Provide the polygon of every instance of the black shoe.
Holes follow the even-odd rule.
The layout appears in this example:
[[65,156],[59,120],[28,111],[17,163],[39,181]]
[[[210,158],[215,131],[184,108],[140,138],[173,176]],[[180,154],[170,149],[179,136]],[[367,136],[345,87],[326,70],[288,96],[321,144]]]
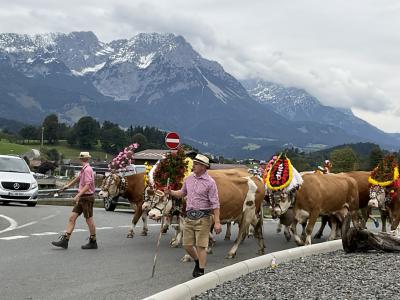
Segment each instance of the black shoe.
[[196,269],[194,270],[192,275],[193,275],[194,278],[196,278],[200,276],[204,275],[204,268],[202,271],[199,267],[198,269],[194,268]]
[[98,248],[97,243],[97,241],[95,240],[93,240],[89,238],[89,242],[86,244],[81,246],[81,249],[96,249]]
[[199,266],[196,264],[193,270],[192,275],[194,277],[198,277],[196,275],[198,274],[199,270]]
[[53,241],[52,244],[53,245],[57,247],[60,247],[66,249],[68,248],[68,244],[69,240],[67,239],[67,235],[61,235],[59,239],[59,241]]

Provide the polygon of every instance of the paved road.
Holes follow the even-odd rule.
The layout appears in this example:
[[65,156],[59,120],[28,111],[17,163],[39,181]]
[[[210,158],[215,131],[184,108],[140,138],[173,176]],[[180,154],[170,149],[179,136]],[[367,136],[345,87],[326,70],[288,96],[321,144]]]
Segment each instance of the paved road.
[[[0,299],[140,299],[191,279],[193,263],[181,263],[180,259],[185,252],[181,249],[173,249],[169,247],[172,230],[162,237],[155,276],[151,278],[153,259],[160,225],[152,222],[149,228],[149,234],[146,238],[139,235],[141,228],[136,229],[136,236],[132,239],[125,238],[132,215],[130,211],[122,209],[112,212],[107,212],[102,209],[95,209],[95,220],[98,230],[99,250],[81,250],[80,246],[85,243],[88,235],[86,224],[81,216],[78,220],[76,231],[72,236],[68,250],[54,248],[50,243],[58,238],[59,233],[63,232],[71,207],[39,205],[33,208],[15,204],[6,206],[0,205]],[[209,256],[206,271],[214,270],[258,255],[256,240],[248,239],[239,247],[236,258],[229,260],[224,258],[233,242],[223,240],[224,231],[218,238],[213,254]],[[264,238],[268,253],[296,246],[293,242],[286,242],[282,234],[276,234],[276,222],[267,220],[264,224]],[[236,236],[237,226],[233,226],[232,239]]]

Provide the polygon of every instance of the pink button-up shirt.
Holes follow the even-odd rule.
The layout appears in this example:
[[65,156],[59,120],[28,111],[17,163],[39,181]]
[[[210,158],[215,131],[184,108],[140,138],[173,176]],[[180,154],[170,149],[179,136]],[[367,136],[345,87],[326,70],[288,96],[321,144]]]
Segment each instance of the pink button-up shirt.
[[217,188],[216,184],[213,178],[206,172],[200,176],[196,176],[195,174],[190,175],[185,181],[181,190],[184,196],[187,196],[187,201],[186,210],[198,210],[215,209],[220,207]]
[[89,185],[89,189],[84,193],[87,194],[91,194],[95,193],[94,173],[93,170],[89,164],[85,164],[79,174],[79,186],[78,191],[80,192],[87,183]]

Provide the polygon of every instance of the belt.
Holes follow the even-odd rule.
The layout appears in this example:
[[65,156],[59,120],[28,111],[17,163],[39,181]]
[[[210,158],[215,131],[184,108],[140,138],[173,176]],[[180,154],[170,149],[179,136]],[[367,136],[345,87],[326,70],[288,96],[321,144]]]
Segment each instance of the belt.
[[208,210],[188,210],[186,213],[187,217],[192,220],[197,220],[204,217],[208,217],[211,213],[211,209],[206,209]]

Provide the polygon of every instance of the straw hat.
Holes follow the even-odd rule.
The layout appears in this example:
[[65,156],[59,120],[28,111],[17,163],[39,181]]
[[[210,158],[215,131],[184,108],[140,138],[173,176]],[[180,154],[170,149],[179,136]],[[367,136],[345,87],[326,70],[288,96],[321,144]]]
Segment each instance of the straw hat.
[[79,158],[81,159],[84,158],[91,158],[90,153],[88,152],[80,152]]
[[193,160],[193,162],[195,162],[199,163],[208,167],[210,167],[209,159],[205,156],[201,154],[197,154]]

